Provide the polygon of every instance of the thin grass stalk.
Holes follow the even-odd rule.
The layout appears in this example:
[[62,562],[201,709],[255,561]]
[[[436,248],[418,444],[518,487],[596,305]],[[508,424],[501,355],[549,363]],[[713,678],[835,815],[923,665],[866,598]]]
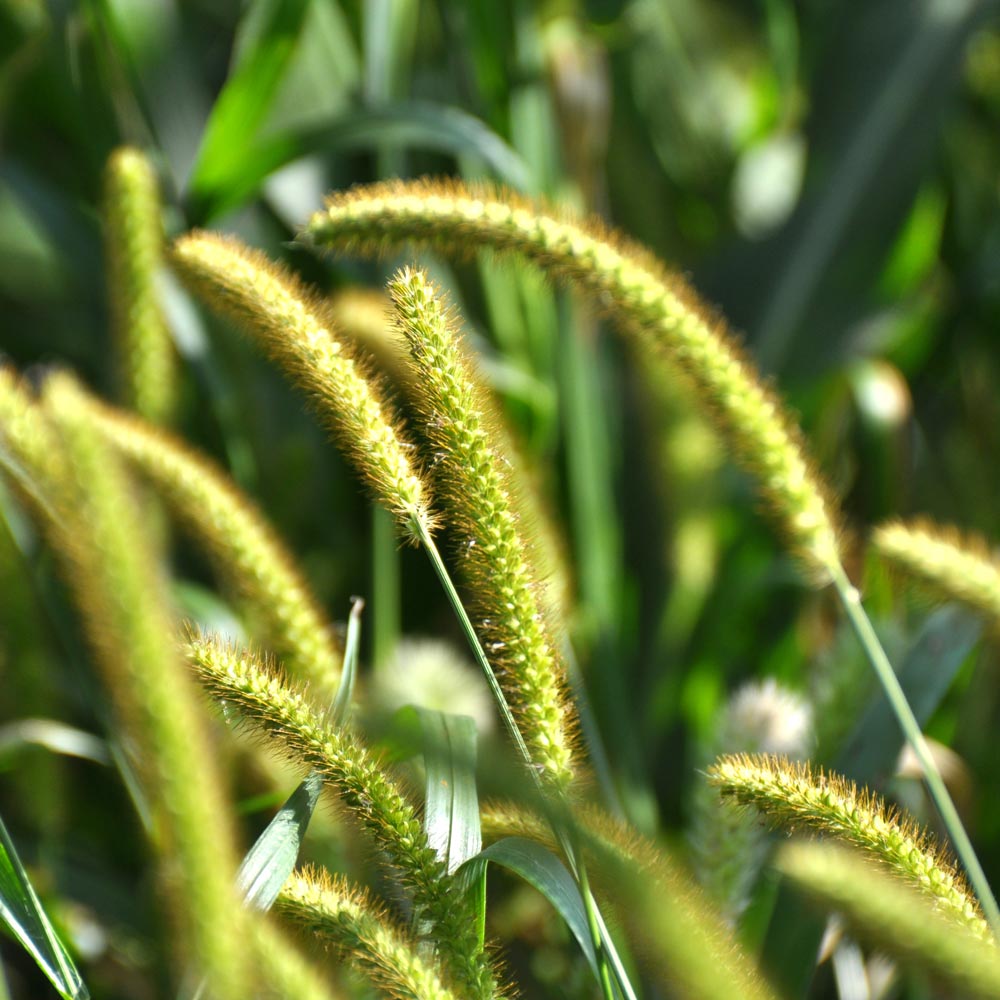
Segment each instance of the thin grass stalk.
[[[508,705],[503,691],[492,670],[490,662],[438,549],[430,535],[424,532],[419,538],[435,570],[469,644],[490,686],[504,722],[521,758],[533,780],[537,790],[544,798],[546,791],[537,768],[533,766],[531,755]],[[601,964],[607,963],[614,975],[618,989],[626,1000],[636,1000],[635,993],[588,885],[581,887],[581,895],[588,912],[588,922],[592,933],[598,933],[593,943]],[[579,886],[576,851],[572,841],[553,816],[547,819]],[[602,986],[606,987],[606,975],[602,969]]]
[[834,577],[834,584],[843,607],[869,661],[879,679],[907,740],[920,762],[926,784],[950,837],[956,853],[965,867],[994,936],[1000,940],[1000,910],[976,853],[925,739],[887,656],[863,607],[859,593],[838,563]]

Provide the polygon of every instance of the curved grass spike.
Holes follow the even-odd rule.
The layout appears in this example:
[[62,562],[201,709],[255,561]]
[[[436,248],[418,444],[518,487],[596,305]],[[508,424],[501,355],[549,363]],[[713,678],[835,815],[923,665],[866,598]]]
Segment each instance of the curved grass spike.
[[283,664],[319,690],[318,700],[325,704],[337,693],[343,657],[334,643],[332,630],[292,557],[259,510],[220,469],[172,436],[90,397],[84,410],[105,438],[149,478],[180,519],[209,552],[220,576],[239,594],[264,632],[263,641],[279,655]]
[[517,253],[539,264],[544,270],[591,294],[623,327],[659,347],[694,384],[698,399],[712,414],[743,464],[755,475],[794,551],[817,583],[828,584],[839,561],[838,530],[833,505],[805,453],[801,434],[773,392],[762,381],[726,332],[722,320],[713,316],[679,276],[668,273],[652,255],[593,221],[581,224],[512,195],[453,183],[393,181],[333,195],[325,209],[312,217],[302,234],[320,246],[379,253],[403,244],[429,245],[454,254],[466,254],[483,247],[506,253]]
[[1000,627],[1000,563],[984,538],[970,533],[963,533],[954,527],[937,525],[928,519],[918,519],[909,523],[894,521],[876,527],[871,541],[881,557],[937,594],[949,599],[959,600],[984,614],[995,627]]
[[943,916],[924,896],[845,849],[826,844],[799,842],[780,847],[774,862],[776,868],[826,908],[836,910],[862,939],[869,941],[891,956],[923,969],[936,980],[944,983],[959,995],[989,998],[1000,996],[1000,950],[965,931]]
[[1000,908],[906,698],[840,561],[838,525],[833,503],[806,457],[800,431],[725,332],[723,320],[713,317],[681,278],[668,273],[650,253],[605,230],[600,223],[571,221],[515,196],[453,183],[394,181],[337,194],[306,225],[302,237],[321,246],[382,252],[405,243],[427,245],[460,255],[482,248],[521,255],[588,293],[626,329],[661,350],[686,375],[700,403],[711,415],[741,461],[756,476],[791,547],[816,585],[832,584],[922,768],[928,789],[996,931],[1000,934]]
[[234,239],[208,233],[194,233],[176,240],[172,258],[184,279],[218,311],[244,328],[310,397],[315,409],[333,430],[376,496],[396,517],[407,538],[416,539],[415,523],[421,523],[430,534],[433,523],[426,486],[409,458],[410,447],[365,367],[331,331],[324,307],[288,271]]
[[341,798],[372,835],[412,894],[419,918],[429,922],[440,958],[454,980],[472,997],[487,999],[496,995],[495,979],[476,937],[474,917],[456,885],[428,843],[416,812],[383,769],[349,730],[335,729],[304,695],[280,680],[273,670],[246,651],[238,651],[211,637],[195,637],[186,647],[187,656],[203,686],[297,765],[319,772],[340,794]]
[[460,995],[448,987],[435,963],[421,955],[418,944],[394,923],[381,905],[375,903],[366,891],[351,887],[342,876],[331,877],[324,872],[308,869],[293,874],[283,888],[275,904],[276,912],[310,933],[326,946],[335,948],[377,988],[390,996],[418,1000],[457,1000]]
[[234,889],[236,866],[235,837],[230,826],[231,804],[225,798],[195,690],[177,655],[166,594],[121,468],[114,455],[87,418],[82,391],[67,375],[50,376],[44,387],[43,407],[63,451],[65,471],[52,539],[66,569],[87,635],[115,704],[117,717],[129,744],[135,746],[139,773],[153,810],[155,836],[167,898],[184,945],[210,983],[214,997],[240,999],[251,979],[240,907]]
[[837,838],[860,849],[933,899],[939,911],[983,940],[993,939],[978,902],[949,858],[912,821],[888,810],[877,796],[834,774],[814,773],[807,763],[792,763],[778,756],[741,754],[720,757],[707,773],[710,781],[724,794],[745,805],[756,807],[772,825],[786,829],[806,828]]
[[413,386],[424,412],[426,433],[436,458],[434,470],[449,520],[463,544],[461,565],[474,590],[481,642],[503,685],[515,719],[530,752],[532,762],[549,782],[563,789],[573,781],[575,721],[568,698],[563,664],[546,628],[538,593],[540,586],[517,522],[504,469],[504,461],[486,427],[485,404],[441,295],[421,271],[403,269],[388,284],[400,329],[408,341],[417,376]]
[[113,152],[106,166],[104,204],[106,254],[108,259],[112,328],[118,344],[124,401],[144,418],[156,424],[168,422],[175,408],[177,392],[177,357],[160,301],[157,282],[164,255],[164,237],[158,179],[151,163],[143,152],[124,146]]

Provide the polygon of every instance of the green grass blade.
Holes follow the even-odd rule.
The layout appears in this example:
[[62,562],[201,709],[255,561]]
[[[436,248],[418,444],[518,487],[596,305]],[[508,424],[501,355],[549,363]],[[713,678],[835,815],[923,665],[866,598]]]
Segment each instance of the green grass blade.
[[[950,687],[961,667],[981,637],[982,625],[974,615],[959,607],[951,606],[939,609],[926,620],[899,668],[899,679],[914,714],[919,722],[924,723],[929,719]],[[884,694],[879,690],[836,759],[833,769],[856,782],[870,784],[892,772],[904,742],[903,734]]]
[[[831,120],[814,122],[813,129],[824,129],[826,141],[839,140],[838,148],[811,151],[811,160],[823,174],[813,198],[803,205],[800,225],[788,245],[777,282],[770,288],[759,327],[756,354],[765,369],[778,370],[793,352],[794,344],[838,253],[843,253],[849,241],[877,244],[883,237],[874,224],[879,209],[921,164],[929,146],[928,139],[939,128],[947,105],[945,99],[961,70],[967,40],[980,17],[979,5],[971,0],[933,0],[915,11],[905,1],[881,5],[857,19],[846,49],[838,49],[837,63],[857,79],[868,79],[862,104],[855,94],[853,106],[827,109]],[[872,58],[871,35],[880,30],[893,42]],[[849,114],[850,134],[836,136],[835,112],[842,118]],[[827,85],[851,96],[845,80],[827,81]],[[890,36],[883,31],[886,18],[900,18]]]
[[[280,809],[243,859],[237,877],[238,888],[249,906],[264,911],[269,910],[296,865],[304,837],[323,788],[323,777],[314,771],[306,777]],[[344,722],[349,712],[355,682],[360,641],[360,618],[365,602],[355,597],[350,614],[340,686],[331,709],[332,720],[338,725]]]
[[370,110],[350,112],[317,124],[287,130],[257,142],[243,152],[239,172],[221,179],[208,178],[198,189],[192,188],[192,210],[203,224],[252,198],[271,174],[295,160],[317,153],[361,149],[381,150],[412,147],[472,158],[498,180],[518,190],[530,190],[530,174],[522,158],[498,135],[477,118],[461,109],[429,101],[415,100],[394,103]]
[[468,861],[459,871],[472,884],[479,879],[487,864],[491,862],[505,868],[524,879],[541,893],[564,919],[580,946],[595,976],[599,981],[599,970],[585,906],[578,888],[562,861],[548,849],[532,841],[518,837],[509,837],[496,842]]
[[360,643],[361,613],[364,608],[364,600],[355,596],[352,600],[352,607],[349,617],[343,662],[343,669],[338,690],[331,709],[332,722],[336,725],[340,725],[346,720],[349,713],[356,677]]
[[481,851],[482,844],[475,768],[477,745],[477,730],[473,718],[416,707],[416,712],[421,725],[426,776],[426,796],[424,827],[430,844],[445,863],[450,874]]
[[264,911],[269,910],[296,864],[302,841],[323,787],[322,776],[312,772],[296,789],[274,817],[244,858],[237,876],[237,885],[247,904],[252,908]]
[[0,819],[0,917],[14,936],[32,957],[62,997],[68,1000],[87,1000],[89,993],[68,952],[49,921],[34,891],[5,826]]
[[253,37],[240,47],[236,63],[211,112],[190,184],[191,201],[195,208],[211,201],[215,193],[239,181],[248,167],[248,154],[295,51],[311,0],[257,0],[244,17],[244,22],[252,19]]

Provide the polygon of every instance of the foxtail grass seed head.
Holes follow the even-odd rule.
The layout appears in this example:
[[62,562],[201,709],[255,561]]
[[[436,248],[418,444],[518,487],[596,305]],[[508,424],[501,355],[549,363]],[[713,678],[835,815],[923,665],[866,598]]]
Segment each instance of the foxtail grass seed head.
[[294,560],[262,514],[223,471],[172,436],[89,397],[86,411],[105,438],[142,471],[169,503],[179,518],[206,547],[221,577],[239,594],[262,632],[264,642],[280,656],[284,665],[317,689],[317,697],[328,704],[338,689],[342,657],[333,640],[332,630]]
[[[697,879],[719,906],[728,922],[734,925],[751,900],[753,889],[768,852],[770,838],[756,817],[733,801],[720,798],[715,788],[703,779],[696,785],[692,796],[689,841],[693,869]],[[769,678],[763,681],[746,684],[734,693],[719,715],[708,760],[724,753],[757,752],[782,755],[796,760],[806,757],[813,742],[812,711],[805,699]]]
[[58,436],[65,462],[65,492],[57,541],[87,634],[114,701],[126,741],[136,748],[139,773],[152,808],[162,872],[174,918],[186,946],[209,981],[214,997],[242,998],[249,975],[234,884],[236,870],[234,833],[230,827],[231,805],[226,801],[195,691],[178,658],[165,588],[120,464],[88,418],[85,392],[67,375],[50,376],[44,387],[43,408]]
[[479,387],[472,376],[452,320],[439,292],[419,270],[404,269],[388,283],[400,329],[410,345],[430,445],[436,456],[435,472],[451,523],[463,548],[461,563],[475,593],[481,642],[505,689],[514,716],[533,761],[545,778],[563,788],[570,784],[574,775],[574,718],[568,697],[563,664],[546,628],[537,575],[533,569],[510,498],[502,458],[486,427]]
[[491,967],[477,940],[474,918],[464,895],[430,845],[415,809],[401,793],[381,762],[374,760],[359,738],[346,728],[333,729],[325,714],[320,714],[303,693],[284,683],[270,666],[252,654],[208,636],[194,636],[186,646],[186,655],[205,690],[296,764],[319,772],[339,793],[343,802],[369,831],[404,886],[409,890],[419,919],[426,921],[440,956],[452,979],[463,986],[469,996],[486,1000],[494,995],[495,983]]
[[412,465],[410,447],[367,371],[331,330],[323,308],[287,270],[234,239],[209,233],[192,233],[175,242],[173,259],[183,278],[219,312],[243,327],[310,397],[316,411],[329,423],[378,500],[395,515],[404,531],[413,538],[415,521],[433,527],[428,494],[419,471]]
[[722,321],[714,317],[679,276],[668,273],[651,254],[593,221],[582,224],[512,195],[453,183],[392,181],[333,195],[325,209],[312,217],[302,235],[319,246],[378,253],[407,244],[426,245],[454,254],[466,255],[479,248],[518,254],[537,263],[543,270],[587,292],[626,329],[652,342],[684,373],[738,457],[756,478],[794,552],[817,583],[828,584],[839,561],[838,529],[832,503],[806,455],[800,431],[730,337]]
[[826,908],[832,909],[844,917],[856,935],[905,963],[922,969],[960,995],[987,998],[1000,997],[1000,952],[993,943],[982,940],[943,916],[926,897],[854,853],[836,845],[796,841],[781,848],[775,859],[775,868]]
[[58,518],[57,509],[67,474],[63,454],[57,435],[35,398],[34,391],[12,368],[0,364],[0,467],[8,479],[29,502],[44,526],[53,528]]
[[927,519],[919,519],[909,523],[894,521],[881,525],[875,530],[872,540],[877,552],[894,566],[935,593],[948,599],[959,600],[984,614],[995,628],[1000,630],[1000,562],[985,539],[971,533],[963,533],[954,527],[937,525]]
[[353,887],[342,877],[331,877],[313,868],[291,875],[276,902],[277,911],[328,946],[332,946],[387,995],[435,1000],[455,1000],[459,995],[446,986],[443,973],[433,961],[421,954],[419,945],[391,920],[383,907],[375,903],[366,891]]
[[110,156],[106,167],[104,208],[106,253],[109,267],[109,288],[112,324],[118,346],[125,402],[151,423],[167,423],[175,409],[178,385],[177,357],[160,299],[159,275],[164,263],[164,238],[158,178],[146,154],[134,148],[121,147]]
[[878,797],[835,774],[814,773],[807,763],[794,763],[777,756],[739,754],[719,758],[709,770],[709,779],[724,796],[730,796],[743,805],[756,807],[772,825],[789,830],[804,828],[836,838],[865,851],[867,855],[925,893],[933,901],[940,912],[985,941],[992,938],[979,904],[953,863],[911,820],[889,812]]

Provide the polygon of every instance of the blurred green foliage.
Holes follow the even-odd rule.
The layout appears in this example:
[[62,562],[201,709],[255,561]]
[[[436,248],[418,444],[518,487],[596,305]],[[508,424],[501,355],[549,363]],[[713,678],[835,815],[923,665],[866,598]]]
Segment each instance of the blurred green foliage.
[[[865,530],[882,517],[919,511],[1000,538],[1000,351],[1000,25],[996,0],[570,0],[508,3],[400,0],[229,0],[0,0],[0,348],[19,368],[68,364],[105,396],[116,394],[99,208],[102,170],[112,149],[129,142],[151,153],[162,177],[170,233],[200,224],[228,230],[292,264],[323,290],[380,282],[391,262],[319,261],[287,243],[326,191],[389,175],[453,174],[496,181],[604,216],[673,264],[744,334],[747,348],[797,409],[817,460],[849,511],[854,571],[890,645],[903,658],[928,614],[864,557]],[[608,764],[606,790],[643,829],[677,835],[718,707],[743,680],[773,676],[843,716],[818,721],[826,764],[873,696],[855,649],[841,637],[829,597],[804,590],[755,507],[751,490],[677,389],[608,335],[598,318],[536,277],[480,258],[456,268],[430,262],[460,308],[557,522],[576,575],[575,649]],[[137,820],[119,773],[91,758],[22,737],[19,722],[44,718],[106,736],[105,708],[48,556],[6,493],[0,533],[0,678],[0,814],[80,952],[95,996],[163,996],[165,977]],[[178,430],[227,466],[284,533],[334,617],[346,619],[350,594],[366,594],[384,636],[398,574],[402,632],[459,635],[426,564],[408,549],[386,565],[384,524],[372,553],[373,516],[344,465],[275,371],[168,285],[164,292],[185,371]],[[959,754],[971,830],[993,884],[1000,884],[1000,803],[994,734],[1000,717],[1000,664],[990,641],[954,670],[958,679],[929,706],[929,731]],[[548,940],[532,965],[516,948],[510,957],[528,993],[585,996],[570,945]],[[200,554],[180,539],[173,555],[189,615],[223,614]],[[15,996],[41,989],[24,959],[3,944]],[[922,800],[883,772],[873,775],[920,813]],[[243,774],[240,791],[256,795],[263,784]]]

